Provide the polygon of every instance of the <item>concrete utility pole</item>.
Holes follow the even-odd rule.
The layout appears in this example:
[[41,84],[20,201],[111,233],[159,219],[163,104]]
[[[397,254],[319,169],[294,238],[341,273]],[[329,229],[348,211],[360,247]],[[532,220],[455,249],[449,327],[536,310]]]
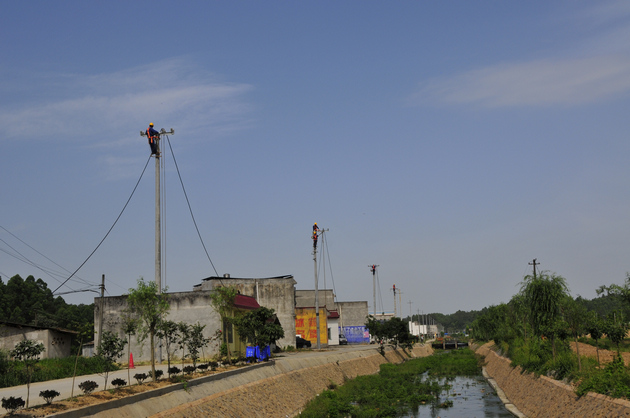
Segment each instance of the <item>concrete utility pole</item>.
[[105,282],[105,276],[103,273],[102,278],[102,283],[100,287],[100,291],[101,296],[100,298],[99,321],[99,325],[97,343],[97,349],[100,354],[100,348],[102,339],[103,319],[104,300]]
[[[321,350],[320,325],[319,303],[318,294],[318,280],[317,257],[317,238],[322,234],[329,229],[314,229],[312,239],[314,240],[313,253],[314,266],[315,286],[315,300],[316,322],[316,332],[317,338],[316,345],[318,350]],[[323,244],[323,237],[322,242]]]
[[[160,209],[161,201],[160,199],[161,195],[160,162],[160,136],[156,140],[156,145],[158,152],[155,156],[155,237],[155,281],[157,288],[158,294],[162,294],[161,267],[161,220]],[[160,132],[160,135],[173,135],[175,130],[171,129],[168,133],[163,127]],[[147,131],[140,131],[141,136],[147,136]]]
[[373,306],[374,315],[376,318],[376,270],[379,265],[378,265],[372,264],[374,265],[369,266],[372,272],[373,278],[373,301],[374,305]]
[[394,317],[398,316],[397,315],[396,295],[396,288],[394,283],[393,287],[394,301]]
[[537,259],[533,259],[533,262],[527,264],[534,266],[533,267],[533,276],[535,280],[536,278],[536,265],[540,265],[540,263],[536,263]]

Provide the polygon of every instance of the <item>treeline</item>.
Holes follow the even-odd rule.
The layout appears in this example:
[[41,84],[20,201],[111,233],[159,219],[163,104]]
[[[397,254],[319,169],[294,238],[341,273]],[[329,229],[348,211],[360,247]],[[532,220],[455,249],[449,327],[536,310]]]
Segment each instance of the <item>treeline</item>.
[[[444,328],[444,332],[449,333],[468,332],[472,324],[478,317],[487,315],[495,307],[491,306],[479,310],[465,311],[459,310],[452,314],[432,313],[412,316],[412,321],[422,324],[427,323],[436,323],[441,324]],[[630,318],[630,304],[624,302],[623,297],[617,292],[612,291],[615,287],[600,286],[597,290],[599,296],[591,300],[585,299],[578,295],[575,299],[576,303],[582,306],[588,311],[593,311],[600,317],[604,318],[615,312],[621,312],[625,318]]]
[[42,279],[36,279],[31,275],[24,279],[16,274],[5,283],[0,277],[0,321],[44,327],[60,328],[77,331],[91,324],[89,328],[93,330],[94,316],[94,304],[86,305],[82,304],[78,305],[67,304],[63,298],[59,296],[55,297]]

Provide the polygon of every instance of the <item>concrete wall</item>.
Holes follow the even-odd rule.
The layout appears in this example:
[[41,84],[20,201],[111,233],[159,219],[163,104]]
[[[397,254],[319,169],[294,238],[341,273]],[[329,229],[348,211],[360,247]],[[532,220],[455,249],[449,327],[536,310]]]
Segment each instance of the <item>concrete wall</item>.
[[[166,294],[171,309],[165,319],[177,322],[184,322],[190,325],[197,324],[205,325],[204,336],[208,338],[214,335],[215,331],[221,328],[220,316],[215,312],[211,305],[210,292],[206,291],[198,292],[183,292]],[[123,332],[123,325],[125,313],[127,309],[127,296],[104,297],[103,320],[103,332],[110,331],[127,341],[127,337]],[[135,362],[150,360],[150,342],[148,338],[141,342],[137,336],[132,336],[130,347]],[[95,298],[95,344],[98,340],[98,332],[100,320],[99,312],[100,308],[100,298]],[[206,356],[210,356],[218,352],[218,344],[207,348]],[[162,348],[162,361],[167,359],[166,346]],[[126,357],[127,349],[125,349],[124,357],[118,360],[123,363],[129,361]],[[176,356],[181,357],[181,351],[174,351]],[[156,346],[156,359],[159,352]],[[171,351],[176,348],[172,346]]]
[[340,326],[344,327],[355,326],[365,326],[368,314],[368,305],[367,301],[359,301],[357,302],[337,302],[336,305],[340,318]]
[[[311,307],[315,307],[315,290],[295,290],[295,306],[298,308]],[[332,289],[322,289],[318,291],[318,302],[319,307],[325,307],[329,310],[335,310],[335,296]]]
[[284,347],[290,345],[295,346],[295,301],[296,293],[295,286],[296,282],[293,277],[293,275],[268,278],[251,278],[213,277],[204,279],[200,287],[202,291],[210,290],[217,286],[224,286],[233,285],[238,288],[241,294],[254,297],[260,305],[274,310],[284,331],[285,337],[277,342],[279,346]]
[[48,358],[61,358],[71,356],[71,344],[73,334],[52,329],[47,329],[24,326],[14,326],[6,324],[0,324],[0,348],[7,350],[13,350],[18,342],[28,339],[44,344],[45,350],[40,356],[41,359]]

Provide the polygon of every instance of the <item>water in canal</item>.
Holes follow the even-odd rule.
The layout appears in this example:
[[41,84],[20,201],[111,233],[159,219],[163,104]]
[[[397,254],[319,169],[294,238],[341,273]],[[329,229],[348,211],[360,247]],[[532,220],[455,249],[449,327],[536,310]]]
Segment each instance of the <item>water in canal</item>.
[[[440,384],[448,383],[451,387],[440,394],[439,399],[436,403],[421,405],[417,410],[410,414],[402,416],[405,418],[458,418],[462,417],[473,418],[504,418],[513,417],[496,394],[493,389],[482,376],[460,376],[453,378],[438,378]],[[448,401],[452,401],[452,406],[445,408],[438,408],[437,405]]]

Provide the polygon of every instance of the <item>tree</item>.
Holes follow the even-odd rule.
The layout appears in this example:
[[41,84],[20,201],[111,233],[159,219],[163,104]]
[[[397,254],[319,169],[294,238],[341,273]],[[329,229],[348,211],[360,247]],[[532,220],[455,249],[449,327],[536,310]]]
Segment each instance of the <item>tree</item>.
[[157,283],[153,282],[145,283],[142,277],[137,282],[137,289],[129,289],[128,304],[130,312],[136,315],[139,320],[138,329],[140,341],[144,341],[148,337],[150,341],[151,364],[152,376],[153,380],[156,381],[155,362],[155,337],[158,325],[163,317],[169,311],[169,305],[167,299],[167,295],[158,293]]
[[138,323],[137,319],[133,318],[128,315],[123,315],[123,331],[127,338],[127,346],[128,350],[127,354],[128,368],[127,366],[128,372],[128,381],[131,381],[130,372],[131,360],[130,345],[130,341],[131,335],[135,335],[138,327]]
[[83,342],[92,336],[93,336],[93,324],[84,324],[79,331],[78,338],[79,344],[78,342],[77,354],[75,358],[75,361],[73,373],[73,379],[71,393],[71,397],[73,397],[74,388],[77,368],[78,363],[78,359],[81,353]]
[[587,312],[585,307],[574,300],[570,297],[567,297],[563,305],[563,311],[565,320],[568,326],[568,329],[570,333],[574,338],[576,348],[576,352],[578,360],[578,370],[581,371],[581,361],[578,341],[578,337],[584,334],[587,321]]
[[230,323],[231,316],[229,316],[233,309],[234,304],[234,300],[238,292],[237,288],[234,286],[223,286],[214,288],[210,296],[213,308],[219,315],[224,328],[223,337],[225,345],[226,343],[228,361],[231,365],[231,355],[229,343],[227,339],[227,333],[225,329]]
[[279,339],[284,338],[284,330],[277,320],[273,309],[265,307],[261,307],[246,313],[239,317],[234,319],[234,324],[236,325],[239,336],[244,340],[249,341],[260,348],[262,348],[273,343]]
[[604,332],[611,341],[616,344],[618,356],[620,356],[620,344],[624,339],[628,330],[628,324],[624,320],[622,314],[614,312],[609,315],[605,323],[604,328]]
[[184,367],[184,361],[186,356],[185,351],[187,347],[190,334],[190,326],[184,322],[178,322],[177,325],[178,338],[177,342],[179,347],[182,351],[182,370]]
[[381,354],[384,354],[384,345],[386,336],[385,329],[382,322],[376,320],[374,316],[370,315],[366,318],[367,320],[365,325],[369,332],[372,337],[379,343]]
[[551,333],[553,356],[555,361],[556,347],[555,343],[556,335],[553,331],[558,329],[554,323],[560,318],[560,308],[564,299],[569,296],[569,291],[564,278],[554,273],[542,272],[537,276],[526,275],[521,285],[520,293],[524,296],[525,302],[529,309],[528,315],[534,334],[538,337],[542,337],[544,332]]
[[198,323],[193,325],[189,329],[189,337],[187,343],[187,347],[191,358],[193,363],[193,367],[196,368],[198,360],[200,356],[200,350],[207,345],[210,341],[210,339],[203,337],[203,331],[205,326]]
[[586,332],[590,334],[591,338],[595,340],[598,364],[598,366],[601,366],[600,362],[599,353],[598,340],[602,337],[603,333],[604,325],[597,313],[593,311],[589,311],[586,318],[585,327]]
[[167,362],[168,366],[167,371],[169,375],[169,379],[171,376],[171,357],[173,353],[171,350],[172,345],[177,342],[179,336],[178,332],[178,324],[173,321],[167,320],[162,320],[158,326],[156,336],[161,339],[164,339],[167,357]]
[[122,355],[127,342],[109,331],[105,331],[102,337],[100,346],[98,348],[98,356],[102,359],[104,368],[103,372],[105,381],[104,390],[108,389],[107,388],[108,375],[114,362]]
[[20,361],[23,361],[25,365],[27,377],[27,394],[26,407],[28,409],[30,392],[30,385],[33,372],[37,362],[39,361],[39,357],[45,350],[44,345],[33,340],[26,339],[18,342],[13,350],[11,350],[10,355],[14,358]]

